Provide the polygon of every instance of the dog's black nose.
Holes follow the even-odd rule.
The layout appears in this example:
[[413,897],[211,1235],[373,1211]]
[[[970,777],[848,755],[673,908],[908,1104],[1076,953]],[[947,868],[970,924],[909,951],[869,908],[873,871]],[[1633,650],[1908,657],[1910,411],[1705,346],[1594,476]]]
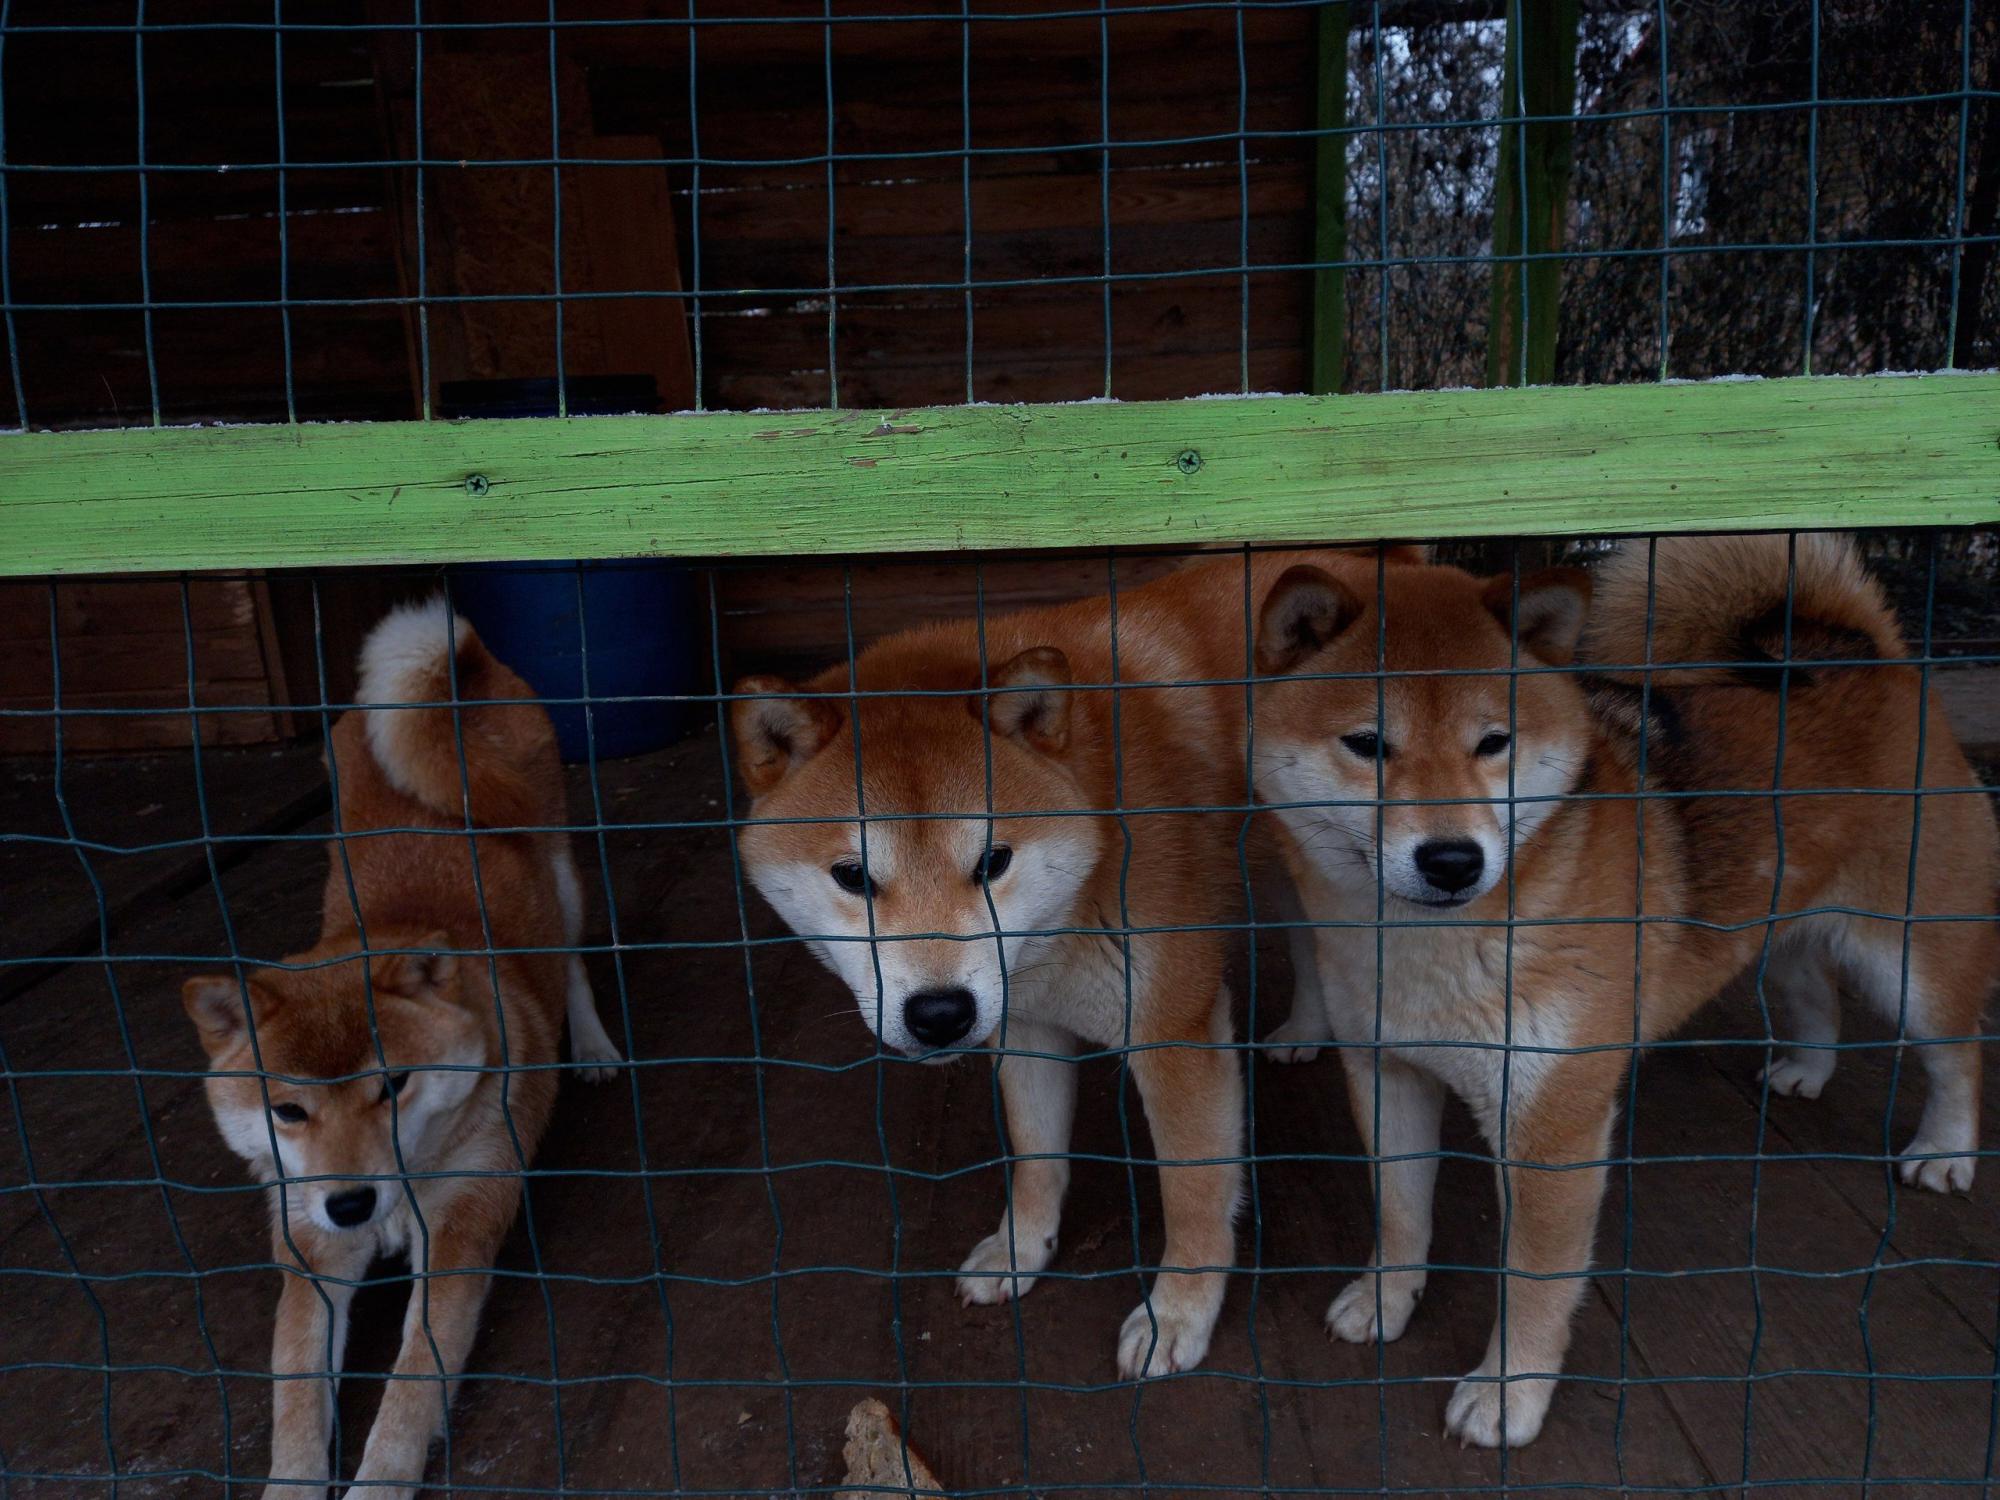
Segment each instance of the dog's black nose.
[[1430,885],[1447,894],[1456,894],[1475,884],[1482,874],[1484,861],[1482,849],[1476,842],[1464,839],[1426,841],[1418,846],[1414,855],[1414,861],[1419,872]]
[[352,1189],[328,1196],[323,1202],[327,1216],[333,1223],[342,1227],[353,1227],[367,1222],[375,1211],[376,1191],[373,1186]]
[[962,1039],[972,1027],[976,1013],[976,1003],[971,991],[961,987],[921,991],[912,995],[905,1002],[905,1023],[912,1036],[921,1043],[933,1047],[947,1046]]

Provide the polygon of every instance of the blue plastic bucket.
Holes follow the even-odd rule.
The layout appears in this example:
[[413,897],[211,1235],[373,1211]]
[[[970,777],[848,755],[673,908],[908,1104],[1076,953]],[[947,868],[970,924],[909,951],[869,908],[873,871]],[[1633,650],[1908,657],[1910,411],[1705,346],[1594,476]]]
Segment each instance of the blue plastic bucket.
[[[493,563],[469,565],[452,570],[452,600],[490,648],[543,698],[547,703],[565,762],[617,758],[661,748],[692,728],[703,706],[661,700],[695,692],[705,685],[694,578],[685,567],[646,561]],[[447,418],[551,415],[557,402],[554,379],[448,382],[440,391],[439,414]],[[651,377],[572,377],[565,388],[571,413],[585,415],[655,410],[658,402]],[[584,704],[586,644],[591,715],[587,725]]]
[[659,749],[691,728],[699,706],[661,699],[696,692],[701,682],[693,580],[685,570],[654,562],[549,562],[476,565],[453,571],[452,600],[490,648],[546,701],[585,697],[584,648],[588,645],[589,726],[581,702],[547,703],[565,762],[582,762],[591,754],[591,729],[597,758],[610,759]]

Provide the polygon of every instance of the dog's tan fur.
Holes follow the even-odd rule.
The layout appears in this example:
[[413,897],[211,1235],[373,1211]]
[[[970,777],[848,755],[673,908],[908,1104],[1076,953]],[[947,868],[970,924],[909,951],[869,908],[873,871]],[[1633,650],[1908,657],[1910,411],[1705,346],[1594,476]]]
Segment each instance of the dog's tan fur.
[[[560,827],[567,815],[553,728],[536,703],[463,708],[464,783],[452,709],[361,708],[335,723],[330,748],[344,849],[333,848],[318,943],[279,966],[187,980],[182,997],[212,1061],[207,1095],[223,1136],[270,1185],[273,1258],[286,1270],[273,1339],[274,1410],[269,1496],[325,1496],[330,1478],[329,1425],[354,1287],[376,1256],[407,1250],[416,1274],[394,1376],[387,1382],[357,1476],[366,1497],[414,1495],[472,1341],[498,1249],[517,1211],[524,1171],[549,1119],[558,1079],[547,1067],[513,1074],[477,1070],[554,1063],[567,1006],[577,1060],[592,1077],[617,1056],[601,1029],[579,960],[554,952],[482,955],[492,948],[561,948],[579,937],[582,894],[565,833],[370,833],[384,828],[464,829],[466,801],[479,827]],[[447,702],[453,695],[444,610],[435,604],[390,615],[363,649],[363,703]],[[527,700],[531,691],[456,620],[458,698]],[[346,1228],[332,1220],[327,1201],[370,1188],[376,1194],[369,1218]]]
[[[1920,673],[1914,666],[1820,666],[1840,659],[1908,657],[1890,612],[1843,539],[1762,537],[1638,543],[1597,570],[1587,656],[1605,666],[1679,663],[1642,690],[1640,672],[1509,674],[1509,622],[1518,601],[1520,665],[1567,667],[1576,653],[1592,579],[1575,569],[1483,580],[1449,567],[1389,566],[1384,631],[1373,570],[1326,566],[1287,573],[1262,607],[1259,664],[1273,673],[1374,672],[1381,632],[1388,671],[1379,721],[1376,680],[1285,678],[1258,692],[1258,792],[1283,810],[1306,914],[1317,921],[1387,921],[1378,1027],[1375,931],[1318,928],[1316,972],[1275,1041],[1282,1057],[1338,1041],[1355,1118],[1379,1156],[1380,1272],[1355,1280],[1329,1308],[1330,1331],[1354,1341],[1398,1337],[1424,1287],[1439,1120],[1447,1088],[1465,1097],[1506,1169],[1505,1320],[1447,1407],[1448,1430],[1476,1444],[1524,1444],[1540,1431],[1584,1285],[1629,1047],[1671,1033],[1761,953],[1770,926],[1770,983],[1796,1042],[1768,1070],[1773,1091],[1815,1096],[1834,1062],[1836,972],[1911,1039],[1974,1037],[2000,956],[1992,915],[2000,861],[1986,793],[1923,797],[1913,914],[1976,920],[1907,924],[1914,796],[1695,797],[1634,802],[1644,712],[1646,790],[1700,792],[1977,785],[1934,696],[1923,706],[1924,750],[1918,771]],[[1971,1186],[1980,1076],[1973,1040],[1918,1048],[1930,1086],[1923,1121],[1900,1166],[1903,1181],[1939,1191]],[[1444,910],[1415,900],[1414,852],[1425,841],[1465,836],[1500,854],[1469,903]],[[1340,737],[1371,729],[1387,736],[1378,806],[1375,757],[1353,754]],[[1509,808],[1509,753],[1477,753],[1484,737],[1511,728],[1515,803]],[[1511,836],[1514,930],[1510,953],[1505,849]],[[1787,572],[1795,563],[1794,612],[1786,627]]]
[[[798,932],[847,936],[814,947],[852,988],[865,1018],[890,1051],[922,1051],[902,1016],[906,998],[934,986],[960,986],[978,997],[977,1018],[962,1044],[1000,1044],[999,1077],[1012,1152],[1011,1211],[961,1266],[961,1297],[988,1304],[1025,1292],[1054,1257],[1076,1085],[1075,1049],[1126,1046],[1161,1165],[1166,1231],[1162,1276],[1122,1329],[1117,1363],[1127,1377],[1188,1369],[1203,1358],[1221,1304],[1241,1180],[1241,1084],[1231,1025],[1221,932],[1241,904],[1240,814],[1145,810],[1246,805],[1247,608],[1295,558],[1260,557],[1201,561],[1115,598],[1105,597],[990,620],[940,624],[890,637],[857,656],[852,684],[864,693],[929,693],[935,696],[859,698],[858,722],[837,697],[851,688],[845,663],[800,686],[769,677],[743,680],[732,716],[739,769],[755,800],[740,845],[751,878]],[[873,900],[835,888],[829,869],[862,856],[856,757]],[[990,840],[1013,851],[1012,869],[985,888],[971,873],[986,849]],[[1210,683],[1203,687],[1071,688],[1111,682]]]

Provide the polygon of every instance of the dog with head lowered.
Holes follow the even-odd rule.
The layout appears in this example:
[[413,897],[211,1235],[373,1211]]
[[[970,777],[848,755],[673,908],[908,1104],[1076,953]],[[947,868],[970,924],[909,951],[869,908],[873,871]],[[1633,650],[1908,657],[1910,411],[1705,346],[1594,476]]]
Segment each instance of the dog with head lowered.
[[1483,1359],[1448,1400],[1446,1430],[1477,1445],[1521,1445],[1541,1431],[1585,1284],[1625,1072],[1635,1046],[1670,1033],[1762,954],[1786,1047],[1766,1070],[1771,1091],[1815,1098],[1834,1067],[1840,981],[1916,1046],[1929,1087],[1921,1122],[1899,1167],[1903,1182],[1938,1191],[1969,1189],[1977,1152],[1980,1016],[2000,960],[1994,905],[2000,862],[1992,811],[1879,591],[1844,538],[1804,535],[1667,539],[1629,546],[1599,567],[1480,578],[1450,566],[1311,566],[1288,571],[1262,600],[1256,787],[1291,834],[1289,864],[1316,929],[1317,967],[1273,1041],[1281,1059],[1337,1043],[1355,1119],[1377,1162],[1380,1232],[1374,1270],[1340,1291],[1326,1316],[1332,1334],[1356,1342],[1398,1338],[1425,1287],[1442,1110],[1448,1090],[1465,1098],[1502,1167],[1506,1276],[1502,1308]]
[[367,1441],[352,1495],[414,1496],[472,1342],[498,1250],[519,1206],[525,1172],[555,1103],[557,1047],[567,1012],[573,1058],[586,1077],[602,1078],[619,1055],[601,1025],[579,957],[557,951],[580,937],[583,893],[567,838],[564,787],[551,723],[525,684],[437,601],[389,615],[361,651],[360,702],[333,726],[328,753],[340,812],[318,943],[277,966],[187,980],[182,997],[212,1062],[207,1094],[222,1137],[270,1187],[273,1257],[285,1271],[273,1342],[273,1435],[268,1496],[323,1497],[331,1480],[330,1421],[354,1289],[375,1257],[407,1251],[415,1276],[400,1352]]
[[[1246,562],[1240,558],[1193,564],[1145,586],[1100,598],[989,619],[936,624],[886,638],[803,684],[756,676],[737,683],[732,722],[738,768],[754,799],[739,845],[754,885],[852,991],[862,1017],[887,1052],[926,1059],[994,1045],[1014,1172],[1010,1211],[960,1266],[959,1293],[968,1303],[996,1303],[1028,1290],[1055,1255],[1077,1081],[1077,1049],[1127,1048],[1160,1166],[1166,1228],[1160,1275],[1120,1332],[1116,1364],[1126,1378],[1188,1370],[1204,1358],[1222,1302],[1241,1182],[1242,1092],[1219,927],[1237,915],[1243,887],[1237,844],[1246,801]],[[1257,558],[1247,587],[1267,589],[1279,564]]]

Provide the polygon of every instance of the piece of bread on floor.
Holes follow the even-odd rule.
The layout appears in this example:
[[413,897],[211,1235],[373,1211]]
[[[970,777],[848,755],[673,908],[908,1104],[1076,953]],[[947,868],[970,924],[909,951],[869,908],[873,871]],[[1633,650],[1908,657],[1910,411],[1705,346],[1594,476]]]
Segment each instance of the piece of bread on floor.
[[847,1468],[844,1484],[872,1486],[871,1490],[842,1490],[836,1500],[883,1500],[884,1491],[946,1493],[945,1488],[914,1448],[906,1448],[896,1420],[883,1402],[870,1397],[858,1403],[848,1417],[843,1455]]

